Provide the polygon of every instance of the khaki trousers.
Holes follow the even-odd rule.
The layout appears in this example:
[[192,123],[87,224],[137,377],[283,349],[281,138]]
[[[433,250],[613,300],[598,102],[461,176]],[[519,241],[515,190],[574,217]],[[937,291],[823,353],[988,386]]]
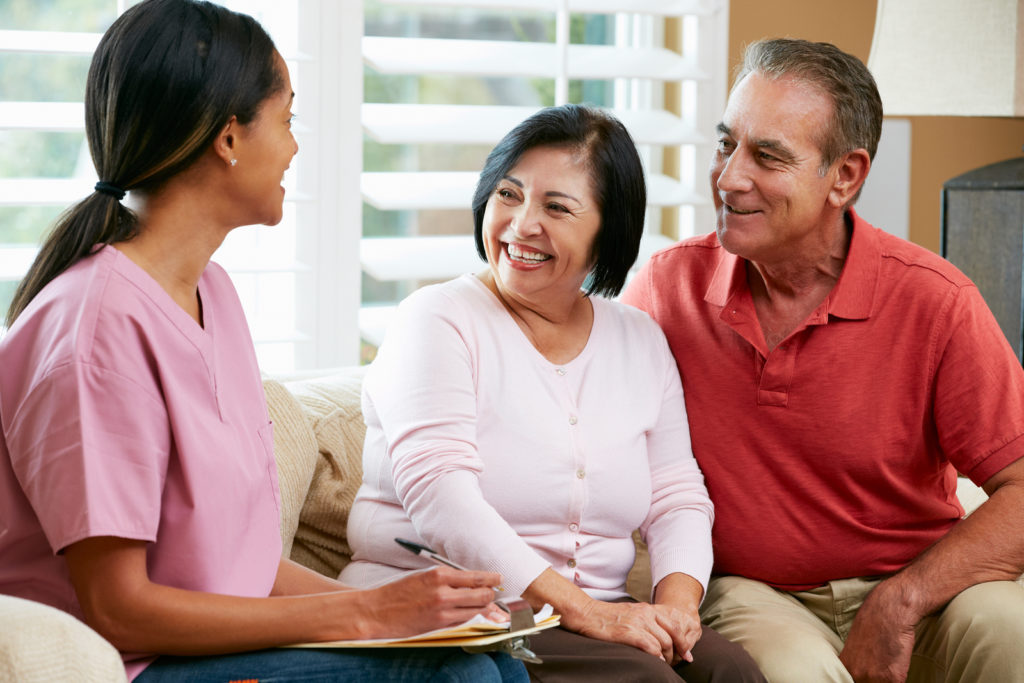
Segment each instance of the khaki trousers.
[[[855,615],[870,591],[879,583],[878,579],[847,579],[835,581],[814,590],[793,592],[779,591],[757,581],[734,576],[713,577],[701,609],[702,621],[730,640],[743,646],[759,665],[766,678],[773,683],[804,683],[853,682],[838,657]],[[1024,683],[1024,587],[1015,582],[1003,581],[978,584],[957,595],[942,611],[923,620],[918,629],[907,683]]]

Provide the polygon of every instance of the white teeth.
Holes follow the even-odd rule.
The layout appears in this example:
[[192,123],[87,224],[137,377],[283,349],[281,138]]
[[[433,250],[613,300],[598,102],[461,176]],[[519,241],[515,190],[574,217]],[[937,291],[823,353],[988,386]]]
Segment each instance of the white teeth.
[[510,243],[507,246],[507,250],[510,257],[519,261],[531,263],[536,263],[548,260],[551,256],[543,253],[531,251],[526,253],[517,245]]

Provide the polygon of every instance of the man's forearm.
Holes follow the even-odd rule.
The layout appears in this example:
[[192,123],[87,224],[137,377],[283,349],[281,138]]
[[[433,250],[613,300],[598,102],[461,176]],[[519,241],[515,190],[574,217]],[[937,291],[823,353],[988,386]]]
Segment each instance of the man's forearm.
[[878,586],[883,592],[904,602],[911,616],[918,620],[938,610],[966,588],[983,582],[1015,579],[1024,573],[1024,457],[992,477],[985,487],[990,496],[978,509],[954,527],[950,532],[901,571]]
[[944,537],[898,573],[881,582],[868,596],[855,618],[840,658],[855,680],[905,680],[910,664],[917,624],[926,616],[939,610],[965,589],[982,582],[1015,579],[1024,571],[1024,458],[998,472],[984,486],[991,497],[966,519],[959,523]]

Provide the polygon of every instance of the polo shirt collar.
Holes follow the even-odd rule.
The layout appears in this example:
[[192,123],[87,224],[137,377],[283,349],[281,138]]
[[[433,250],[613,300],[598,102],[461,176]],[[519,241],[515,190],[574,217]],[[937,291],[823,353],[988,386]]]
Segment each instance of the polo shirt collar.
[[870,318],[877,285],[881,256],[876,229],[858,216],[854,210],[850,209],[847,215],[854,225],[847,258],[838,282],[827,298],[827,314],[840,318],[857,320]]
[[[839,280],[825,301],[826,312],[830,315],[847,319],[866,319],[870,316],[876,290],[881,257],[876,230],[850,209],[847,214],[853,225],[850,247]],[[742,298],[750,298],[744,259],[725,251],[705,293],[705,302],[725,308]]]

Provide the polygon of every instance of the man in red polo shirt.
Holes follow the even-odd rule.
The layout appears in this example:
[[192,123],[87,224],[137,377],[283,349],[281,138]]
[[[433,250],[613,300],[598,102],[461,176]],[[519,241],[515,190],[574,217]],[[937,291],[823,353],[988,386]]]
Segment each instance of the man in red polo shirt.
[[[682,374],[693,445],[717,511],[714,528],[715,574],[701,611],[706,623],[748,649],[771,681],[1024,681],[1024,587],[1014,582],[1024,569],[1024,372],[975,286],[948,261],[866,224],[851,208],[869,171],[881,131],[882,107],[875,83],[862,62],[828,44],[775,39],[751,45],[719,128],[710,176],[717,213],[716,233],[684,241],[655,255],[632,282],[623,300],[647,311],[664,329]],[[955,492],[957,470],[984,487],[991,498],[965,520]]]

